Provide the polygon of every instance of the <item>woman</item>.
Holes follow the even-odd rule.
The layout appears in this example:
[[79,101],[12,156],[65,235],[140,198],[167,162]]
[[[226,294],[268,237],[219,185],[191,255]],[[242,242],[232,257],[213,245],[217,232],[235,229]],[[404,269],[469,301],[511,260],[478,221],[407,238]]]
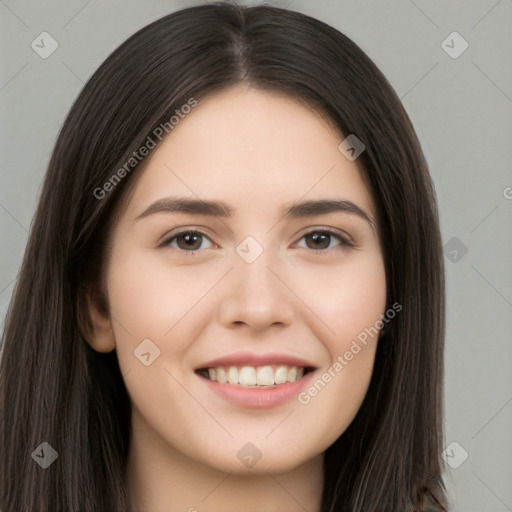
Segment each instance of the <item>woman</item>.
[[80,511],[119,510],[210,510],[418,511],[447,510],[440,455],[443,445],[444,272],[435,193],[415,131],[393,89],[373,63],[351,40],[327,24],[298,13],[265,6],[247,8],[218,4],[180,10],[141,29],[111,54],[87,83],[69,113],[56,142],[6,322],[0,371],[0,433],[3,447],[0,510]]

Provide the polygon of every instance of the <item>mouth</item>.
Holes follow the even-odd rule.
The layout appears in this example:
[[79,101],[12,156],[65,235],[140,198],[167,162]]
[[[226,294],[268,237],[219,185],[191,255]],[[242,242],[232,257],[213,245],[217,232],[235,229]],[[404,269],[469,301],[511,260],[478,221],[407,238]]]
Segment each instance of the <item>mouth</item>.
[[286,353],[273,353],[259,354],[247,352],[239,352],[206,362],[194,370],[209,391],[215,394],[239,410],[256,409],[268,410],[285,404],[294,399],[314,378],[317,368],[308,361]]
[[195,371],[196,374],[208,380],[222,384],[244,388],[260,389],[275,388],[290,383],[296,382],[302,379],[308,374],[316,369],[311,366],[306,366],[286,365],[282,364],[276,365],[268,365],[254,366],[247,365],[239,366],[216,366],[201,368]]

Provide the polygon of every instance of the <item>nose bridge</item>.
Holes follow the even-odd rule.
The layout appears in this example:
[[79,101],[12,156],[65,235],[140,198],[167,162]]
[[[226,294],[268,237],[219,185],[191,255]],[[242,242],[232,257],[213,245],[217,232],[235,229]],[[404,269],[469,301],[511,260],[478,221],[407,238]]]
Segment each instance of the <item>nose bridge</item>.
[[[266,247],[254,237],[248,235],[236,248],[236,253],[234,259],[234,268],[231,274],[229,283],[222,297],[219,312],[221,322],[226,325],[236,323],[246,323],[250,328],[262,329],[274,324],[285,324],[291,321],[293,314],[293,307],[290,294],[275,274],[279,274],[279,259],[271,247]],[[268,245],[269,237],[265,241]]]
[[276,300],[276,296],[281,295],[282,290],[278,290],[278,281],[270,270],[272,267],[278,267],[276,255],[272,253],[272,249],[269,243],[269,237],[259,242],[253,236],[247,236],[236,248],[237,257],[235,260],[235,271],[236,277],[240,284],[241,297],[245,300],[258,301],[260,309],[270,307],[271,302]]

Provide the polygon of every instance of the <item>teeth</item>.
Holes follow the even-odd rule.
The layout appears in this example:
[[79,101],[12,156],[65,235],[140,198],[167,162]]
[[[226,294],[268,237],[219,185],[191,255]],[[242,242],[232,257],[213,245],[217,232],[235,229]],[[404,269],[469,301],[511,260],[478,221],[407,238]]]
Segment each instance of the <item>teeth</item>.
[[228,378],[229,384],[238,384],[238,380],[239,378],[238,373],[238,369],[235,367],[230,367],[228,371]]
[[224,368],[215,368],[217,380],[219,383],[227,383],[228,379],[225,371]]
[[257,379],[256,375],[256,371],[254,367],[245,366],[241,368],[239,376],[239,381],[240,385],[245,386],[251,386],[256,385]]
[[286,366],[279,366],[276,370],[274,377],[276,385],[277,384],[282,384],[286,382],[287,382],[287,375],[288,371]]
[[264,366],[257,369],[257,385],[274,385],[274,374],[273,370],[271,366]]
[[297,373],[297,369],[296,367],[292,367],[288,372],[287,377],[287,381],[290,382],[294,382],[296,379]]
[[222,384],[239,385],[244,387],[265,386],[271,386],[293,382],[300,379],[304,376],[304,368],[300,367],[283,365],[275,366],[266,365],[261,367],[245,366],[239,368],[235,366],[210,368],[203,375],[207,374],[210,380],[218,382]]

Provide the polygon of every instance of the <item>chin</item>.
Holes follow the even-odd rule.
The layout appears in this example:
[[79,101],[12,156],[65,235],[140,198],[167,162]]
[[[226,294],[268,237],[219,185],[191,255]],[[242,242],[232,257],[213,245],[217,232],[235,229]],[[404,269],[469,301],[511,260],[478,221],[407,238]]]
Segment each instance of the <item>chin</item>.
[[293,449],[286,449],[284,453],[280,453],[273,449],[267,449],[269,453],[265,454],[264,447],[259,453],[247,443],[237,450],[233,452],[233,456],[226,457],[232,450],[228,448],[217,456],[214,455],[204,462],[213,469],[226,473],[230,473],[241,476],[268,476],[268,473],[275,474],[289,472],[302,465],[309,460],[306,454],[302,457],[298,457],[296,452],[292,457]]

